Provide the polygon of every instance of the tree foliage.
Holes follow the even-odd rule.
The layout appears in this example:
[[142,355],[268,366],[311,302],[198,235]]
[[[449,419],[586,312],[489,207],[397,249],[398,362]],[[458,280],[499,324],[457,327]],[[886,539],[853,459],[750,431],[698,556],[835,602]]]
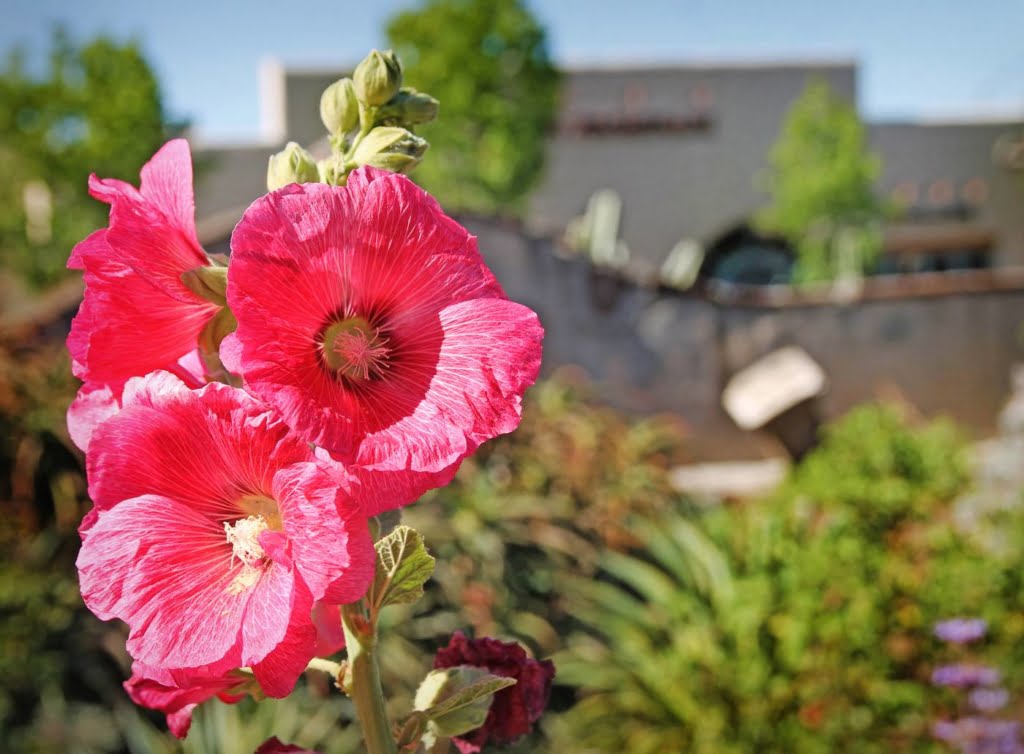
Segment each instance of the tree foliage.
[[783,124],[780,135],[769,156],[768,186],[772,202],[759,214],[758,221],[763,230],[784,236],[795,244],[798,254],[796,277],[803,281],[825,280],[866,271],[874,262],[881,248],[880,222],[883,215],[882,206],[875,197],[873,185],[881,170],[880,158],[868,151],[865,130],[853,107],[821,80],[811,82],[792,106]]
[[39,287],[59,279],[71,247],[104,222],[106,208],[86,195],[88,173],[134,181],[141,166],[168,136],[169,126],[163,109],[158,83],[151,69],[135,43],[122,44],[100,37],[80,47],[59,30],[54,35],[48,66],[43,76],[29,75],[21,52],[14,52],[0,71],[0,168],[6,178],[0,188],[0,265]]
[[420,8],[400,13],[391,19],[387,28],[389,40],[410,72],[408,83],[440,100],[441,110],[437,124],[424,127],[422,132],[431,145],[431,153],[418,169],[415,178],[450,208],[497,214],[518,214],[526,196],[540,176],[543,164],[546,132],[554,119],[559,76],[549,56],[545,32],[520,0],[430,0]]

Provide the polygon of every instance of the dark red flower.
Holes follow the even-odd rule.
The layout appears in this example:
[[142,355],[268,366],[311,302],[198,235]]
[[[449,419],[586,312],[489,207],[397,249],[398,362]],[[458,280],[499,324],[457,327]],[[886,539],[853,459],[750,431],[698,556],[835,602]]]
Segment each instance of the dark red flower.
[[484,669],[495,675],[517,679],[516,685],[501,690],[495,694],[487,719],[482,727],[452,739],[461,754],[475,754],[488,742],[500,744],[510,743],[528,733],[542,714],[548,702],[552,682],[555,675],[555,665],[549,660],[538,661],[530,658],[519,644],[503,642],[492,638],[468,639],[457,630],[447,647],[440,649],[435,656],[434,669],[440,669],[466,665]]
[[276,737],[272,737],[266,741],[256,750],[255,754],[319,754],[318,752],[300,747],[295,745],[285,744]]

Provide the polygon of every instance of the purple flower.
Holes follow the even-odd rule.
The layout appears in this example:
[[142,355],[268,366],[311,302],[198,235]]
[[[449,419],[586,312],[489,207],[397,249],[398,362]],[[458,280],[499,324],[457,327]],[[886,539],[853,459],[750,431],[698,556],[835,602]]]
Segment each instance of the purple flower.
[[968,664],[954,664],[939,667],[933,672],[931,680],[934,685],[961,688],[976,686],[994,686],[1000,682],[1000,674],[997,669],[982,665]]
[[1009,694],[1007,690],[1002,688],[977,688],[970,691],[968,698],[970,705],[976,710],[983,712],[990,712],[998,710],[1006,706],[1009,700]]
[[1014,721],[989,719],[981,717],[974,716],[952,721],[936,721],[932,727],[932,734],[936,738],[955,745],[966,754],[1023,754],[1024,750],[1020,742],[1020,724]]
[[987,623],[984,619],[976,618],[953,618],[936,624],[934,628],[934,635],[940,640],[955,644],[967,644],[978,640],[984,637],[987,631]]

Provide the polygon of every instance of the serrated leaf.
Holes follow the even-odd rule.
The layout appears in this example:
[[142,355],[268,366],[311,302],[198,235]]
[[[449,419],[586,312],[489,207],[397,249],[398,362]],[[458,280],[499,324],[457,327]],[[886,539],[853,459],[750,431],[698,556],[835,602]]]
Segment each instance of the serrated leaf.
[[375,611],[391,604],[405,604],[417,601],[423,594],[423,586],[433,573],[435,560],[427,551],[420,534],[410,527],[401,524],[376,543],[377,558],[374,580],[370,594],[372,605]]

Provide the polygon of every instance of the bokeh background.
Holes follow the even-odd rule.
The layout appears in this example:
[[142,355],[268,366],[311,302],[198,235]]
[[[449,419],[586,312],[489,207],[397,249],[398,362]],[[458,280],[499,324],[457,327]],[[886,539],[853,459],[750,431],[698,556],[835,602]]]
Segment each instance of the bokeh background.
[[[413,175],[472,231],[510,297],[536,308],[547,329],[543,380],[529,393],[522,428],[467,459],[455,482],[404,511],[439,559],[424,602],[388,613],[383,664],[394,716],[402,714],[433,653],[457,629],[519,641],[559,666],[550,712],[536,733],[512,749],[523,752],[867,753],[952,751],[932,735],[933,722],[967,713],[962,695],[929,683],[935,667],[956,660],[997,666],[1011,701],[991,717],[1024,720],[1024,340],[1024,5],[1007,1],[885,3],[434,0],[423,2],[8,2],[0,16],[0,585],[0,749],[17,752],[250,752],[271,734],[331,754],[360,750],[349,702],[311,675],[287,701],[203,706],[184,744],[167,735],[161,716],[133,707],[119,686],[128,673],[123,626],[98,622],[81,604],[74,567],[78,523],[89,506],[81,456],[68,438],[63,415],[77,388],[63,344],[83,286],[64,266],[72,245],[106,222],[106,208],[85,193],[89,172],[136,182],[140,167],[168,137],[187,135],[195,157],[197,226],[208,252],[227,252],[231,230],[248,204],[265,191],[266,160],[289,139],[324,153],[318,96],[374,46],[399,51],[409,83],[441,100],[439,121],[421,130],[433,146]],[[954,615],[984,617],[989,635],[968,650],[939,642],[931,626]]]

